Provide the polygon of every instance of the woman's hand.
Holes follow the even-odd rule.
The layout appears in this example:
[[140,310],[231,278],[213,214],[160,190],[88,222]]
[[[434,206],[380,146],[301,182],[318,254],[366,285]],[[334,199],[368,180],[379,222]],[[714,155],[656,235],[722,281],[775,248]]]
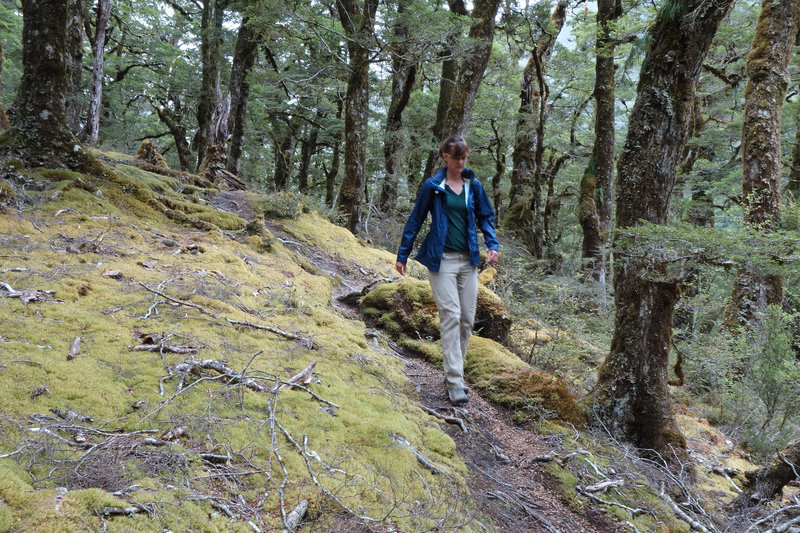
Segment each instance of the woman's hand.
[[487,256],[487,260],[486,261],[488,265],[492,265],[496,264],[499,258],[499,256],[498,251],[494,250],[488,250]]
[[402,275],[405,275],[407,268],[406,264],[401,262],[397,261],[395,266],[397,271]]

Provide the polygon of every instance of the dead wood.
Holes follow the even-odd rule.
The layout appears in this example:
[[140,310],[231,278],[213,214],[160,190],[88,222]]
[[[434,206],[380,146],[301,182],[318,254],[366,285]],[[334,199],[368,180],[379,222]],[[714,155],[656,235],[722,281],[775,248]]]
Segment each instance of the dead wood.
[[176,439],[183,435],[187,432],[187,428],[184,426],[177,426],[164,432],[160,437],[161,440],[166,441],[171,441]]
[[610,488],[624,486],[624,480],[619,479],[617,480],[609,480],[605,481],[592,485],[586,486],[583,490],[590,493],[603,492]]
[[192,354],[196,354],[198,350],[198,347],[186,346],[173,346],[162,344],[146,344],[133,346],[128,348],[129,351],[143,351],[163,353]]
[[298,334],[291,333],[275,328],[268,326],[245,321],[241,321],[218,317],[201,306],[187,302],[168,296],[162,292],[148,287],[143,282],[137,282],[148,291],[158,295],[165,299],[174,303],[195,309],[202,313],[219,321],[224,321],[233,326],[240,327],[248,327],[267,331],[289,339],[303,342],[309,349],[316,349],[320,348],[319,344],[309,338],[304,337]]
[[90,423],[94,422],[93,418],[89,416],[79,413],[71,409],[63,410],[56,408],[50,408],[49,411],[59,417],[69,422],[80,421],[86,423]]
[[37,386],[31,394],[31,399],[34,400],[38,397],[42,395],[42,394],[49,393],[49,390],[44,386]]
[[103,507],[95,511],[97,514],[105,517],[114,516],[129,516],[141,512],[146,512],[150,514],[148,510],[143,505],[137,504],[133,504],[128,507]]
[[283,390],[291,388],[299,384],[309,384],[313,379],[313,374],[317,361],[313,360],[305,369],[291,377],[288,381],[284,382],[279,386],[279,390]]
[[800,480],[800,440],[795,440],[786,447],[783,451],[776,454],[771,463],[754,472],[746,473],[747,480],[741,494],[731,503],[736,507],[749,507],[778,496],[788,483],[794,480]]
[[422,410],[448,423],[457,425],[461,428],[462,432],[466,433],[467,429],[462,418],[454,417],[444,415],[433,409],[428,407],[421,404],[417,404]]
[[10,298],[18,298],[26,305],[31,302],[44,302],[63,303],[63,301],[54,297],[55,291],[51,290],[46,291],[42,291],[31,289],[24,289],[19,291],[15,290],[6,282],[0,282],[0,296]]
[[74,340],[67,356],[67,360],[70,361],[74,359],[78,355],[80,351],[81,337],[77,336]]
[[226,381],[231,384],[241,384],[248,388],[257,392],[264,393],[271,392],[272,387],[252,379],[248,378],[228,367],[226,363],[210,359],[198,361],[194,360],[185,360],[184,362],[172,367],[172,371],[178,374],[202,374],[201,370],[212,370],[227,378]]
[[399,434],[392,434],[393,441],[398,442],[410,450],[417,459],[420,464],[435,474],[440,474],[445,477],[449,477],[444,471],[435,465],[413,446],[409,441]]
[[285,527],[290,531],[294,531],[300,524],[302,520],[306,513],[308,506],[308,500],[302,500],[295,508],[295,509],[288,514],[284,522]]

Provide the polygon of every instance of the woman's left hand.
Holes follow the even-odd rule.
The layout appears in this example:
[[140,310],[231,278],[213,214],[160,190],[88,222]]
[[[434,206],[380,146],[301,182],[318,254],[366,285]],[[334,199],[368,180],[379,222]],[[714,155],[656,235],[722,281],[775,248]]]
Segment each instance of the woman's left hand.
[[487,254],[487,259],[486,261],[488,265],[493,265],[497,263],[499,256],[498,251],[494,250],[489,250]]

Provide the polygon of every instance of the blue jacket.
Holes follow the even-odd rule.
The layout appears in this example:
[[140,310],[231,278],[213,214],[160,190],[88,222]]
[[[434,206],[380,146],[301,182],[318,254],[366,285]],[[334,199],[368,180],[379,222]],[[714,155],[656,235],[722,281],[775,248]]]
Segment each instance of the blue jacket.
[[[444,186],[446,168],[442,168],[432,177],[427,179],[423,184],[413,210],[405,226],[396,261],[405,264],[412,250],[417,234],[430,211],[432,218],[429,232],[423,241],[416,259],[433,272],[438,272],[443,254],[448,223],[447,214],[447,198]],[[471,263],[475,267],[480,263],[480,254],[478,245],[476,223],[483,233],[486,245],[491,250],[498,250],[498,243],[494,226],[494,212],[483,188],[471,169],[465,169],[463,173],[468,222],[468,245]]]

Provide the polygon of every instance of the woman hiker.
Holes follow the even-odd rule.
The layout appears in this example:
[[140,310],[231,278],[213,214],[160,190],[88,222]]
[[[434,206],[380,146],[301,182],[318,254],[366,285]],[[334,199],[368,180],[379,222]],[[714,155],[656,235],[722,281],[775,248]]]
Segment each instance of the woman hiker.
[[465,165],[469,150],[466,142],[461,136],[450,136],[441,145],[438,153],[446,165],[432,177],[427,179],[422,186],[412,212],[405,226],[396,261],[396,269],[403,276],[406,271],[406,264],[421,226],[430,212],[432,218],[429,231],[422,243],[416,259],[429,269],[429,281],[440,316],[445,381],[449,400],[456,405],[469,402],[463,373],[465,356],[475,317],[478,287],[478,267],[480,260],[476,226],[481,229],[488,250],[487,263],[492,266],[498,259],[498,243],[494,226],[494,213],[483,187]]

